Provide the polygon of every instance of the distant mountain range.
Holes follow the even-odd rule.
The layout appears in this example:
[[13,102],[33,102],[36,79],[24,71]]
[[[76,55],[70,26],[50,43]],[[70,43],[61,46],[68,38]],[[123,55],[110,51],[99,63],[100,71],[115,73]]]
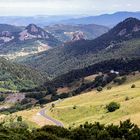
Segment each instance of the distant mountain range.
[[47,25],[60,23],[60,21],[67,20],[73,18],[79,18],[84,16],[82,15],[57,15],[59,16],[55,15],[47,15],[49,16],[45,15],[47,16],[43,15],[38,15],[36,16],[1,16],[0,19],[0,23],[3,24],[11,24],[17,26],[26,26],[30,24],[31,23],[33,23],[37,25],[42,27]]
[[124,59],[127,58],[134,58],[140,57],[140,20],[133,18],[129,18],[121,22],[108,32],[93,40],[78,40],[80,41],[66,43],[63,47],[58,47],[54,49],[38,54],[40,55],[35,55],[26,59],[23,63],[24,63],[37,69],[47,73],[49,77],[55,77],[68,72],[74,69],[77,69],[86,67],[106,60],[122,58]]
[[5,16],[0,17],[0,23],[3,24],[7,24],[12,23],[12,25],[21,26],[26,26],[32,23],[36,24],[36,25],[44,27],[44,26],[58,24],[66,24],[70,25],[75,24],[93,24],[102,25],[106,26],[111,27],[115,25],[123,20],[127,18],[132,17],[140,19],[140,12],[129,12],[121,11],[123,12],[118,12],[111,14],[105,14],[93,16],[90,14],[92,16],[83,15],[62,15],[58,16],[56,15],[40,16],[36,16],[24,17],[16,16],[10,17],[12,16],[6,17],[8,16],[4,17]]
[[98,25],[75,25],[77,26],[69,25],[51,25],[46,27],[45,29],[38,26],[34,24],[29,24],[28,26],[24,27],[15,26],[6,24],[0,24],[0,56],[3,56],[7,58],[14,59],[21,57],[26,57],[26,56],[42,52],[53,48],[58,46],[62,46],[63,42],[76,41],[76,40],[87,39],[93,39],[105,33],[109,30],[107,27]]
[[[17,59],[20,57],[24,57],[38,53],[43,52],[57,46],[63,46],[62,44],[65,42],[69,42],[83,39],[87,40],[91,40],[94,39],[107,32],[110,29],[106,26],[112,26],[116,24],[124,19],[128,17],[135,17],[139,19],[140,19],[140,12],[116,12],[118,13],[110,14],[106,14],[98,16],[83,17],[79,16],[46,16],[24,17],[0,17],[0,19],[1,23],[11,23],[16,25],[20,25],[21,26],[16,26],[7,24],[0,24],[0,56],[3,56],[7,58],[13,59]],[[34,24],[30,24],[25,27],[21,25],[25,25],[28,23],[36,23]],[[45,26],[43,29],[43,27],[39,27],[38,25]],[[20,23],[15,23],[18,22]],[[68,44],[70,43],[65,43]]]
[[127,18],[131,17],[135,18],[140,19],[140,12],[117,12],[113,14],[105,14],[97,16],[93,16],[78,18],[76,18],[65,20],[61,23],[65,24],[95,24],[102,25],[106,26],[111,27],[122,21]]
[[0,56],[5,56],[12,59],[17,57],[24,56],[41,52],[57,46],[61,45],[61,41],[60,41],[56,38],[50,33],[39,27],[34,24],[30,24],[26,27],[23,28],[15,26],[3,24],[1,24],[0,27]]
[[[17,62],[26,64],[41,71],[46,73],[50,78],[54,78],[63,74],[67,73],[74,69],[79,69],[108,60],[112,59],[125,58],[139,57],[140,51],[140,40],[139,42],[140,36],[140,23],[139,19],[133,18],[128,18],[118,24],[113,28],[109,30],[107,27],[93,24],[65,25],[64,24],[50,25],[43,28],[40,27],[35,24],[30,24],[26,27],[20,26],[16,26],[5,24],[0,24],[0,56],[12,59]],[[124,17],[131,14],[127,12],[120,12],[112,15],[112,16],[117,15],[124,13]],[[139,12],[131,13],[132,14],[139,15]]]

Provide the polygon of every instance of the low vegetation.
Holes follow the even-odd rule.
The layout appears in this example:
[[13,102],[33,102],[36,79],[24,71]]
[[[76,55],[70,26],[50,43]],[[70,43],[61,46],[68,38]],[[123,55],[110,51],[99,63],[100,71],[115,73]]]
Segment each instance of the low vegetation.
[[118,109],[120,108],[120,104],[119,104],[115,102],[110,102],[112,103],[109,103],[106,107],[108,111],[109,112],[113,112]]
[[127,121],[122,122],[121,121],[119,125],[113,125],[113,124],[105,126],[105,125],[98,123],[98,122],[93,124],[91,123],[86,122],[85,124],[81,125],[78,127],[72,129],[72,128],[67,129],[67,128],[60,127],[56,126],[45,126],[41,128],[30,130],[29,129],[27,124],[23,122],[21,117],[20,116],[16,118],[15,119],[15,120],[8,123],[6,122],[1,123],[0,126],[0,139],[3,140],[133,140],[139,140],[140,138],[140,130],[138,126],[130,122],[130,120],[125,120]]
[[137,85],[133,84],[132,83],[131,88],[135,88],[136,86]]

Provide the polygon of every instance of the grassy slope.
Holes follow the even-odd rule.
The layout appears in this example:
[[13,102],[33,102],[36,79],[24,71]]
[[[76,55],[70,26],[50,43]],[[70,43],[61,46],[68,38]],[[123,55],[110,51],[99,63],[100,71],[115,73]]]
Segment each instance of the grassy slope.
[[31,110],[26,110],[17,112],[12,114],[13,115],[9,114],[11,115],[6,115],[0,114],[0,122],[3,122],[5,120],[9,121],[11,118],[16,118],[18,116],[22,116],[23,121],[27,124],[28,124],[29,128],[35,128],[36,126],[36,128],[40,126],[36,124],[38,123],[35,123],[34,119],[33,121],[33,115],[34,115],[39,111],[37,110],[39,109],[35,108]]
[[36,107],[34,108],[25,110],[14,113],[12,115],[10,114],[11,115],[6,115],[0,114],[0,122],[3,122],[3,120],[10,120],[11,118],[15,118],[17,116],[22,116],[23,121],[27,123],[30,129],[31,128],[36,128],[34,127],[38,128],[41,127],[45,125],[53,125],[53,123],[47,120],[38,113],[41,109],[40,107]]
[[[140,116],[140,105],[139,107],[140,101],[140,80],[138,80],[140,76],[139,77],[139,74],[137,78],[135,77],[137,80],[134,82],[129,77],[129,81],[127,84],[120,86],[114,86],[111,90],[107,90],[105,89],[100,93],[95,92],[97,91],[92,91],[88,93],[84,94],[64,100],[64,101],[59,104],[56,105],[55,109],[51,112],[49,112],[49,115],[61,121],[66,125],[64,126],[72,126],[73,124],[77,125],[86,121],[93,122],[98,121],[102,123],[108,124],[109,123],[117,123],[121,120],[123,120],[129,118],[134,122],[140,125],[139,114]],[[111,101],[115,101],[120,103],[121,105],[120,109],[112,113],[107,113],[107,111],[105,108],[107,104],[111,102]],[[135,83],[137,87],[131,90],[131,86],[133,82],[134,83]],[[130,98],[128,101],[124,101],[127,96]],[[77,105],[76,109],[73,109],[73,105]]]
[[[45,125],[54,125],[53,122],[50,121],[45,119],[44,117],[39,114],[39,111],[43,108],[37,107],[34,108],[25,110],[14,113],[13,115],[18,116],[22,116],[23,120],[24,121],[28,124],[30,128],[31,128],[38,127],[36,128],[41,127]],[[44,107],[47,107],[48,103],[47,105]]]
[[[110,90],[106,90],[105,88],[102,92],[93,91],[77,96],[69,98],[68,98],[64,100],[58,104],[56,104],[54,109],[53,110],[47,109],[47,114],[60,121],[63,122],[66,127],[71,126],[73,126],[73,124],[78,125],[87,121],[90,122],[94,122],[96,121],[107,124],[110,123],[117,123],[121,120],[125,120],[129,118],[135,123],[137,123],[140,127],[140,122],[139,118],[140,114],[140,105],[139,107],[140,101],[140,74],[135,75],[137,76],[132,76],[132,75],[127,77],[127,81],[124,85],[118,86],[112,86],[114,87]],[[29,124],[30,128],[43,126],[44,125],[53,125],[53,123],[45,119],[37,113],[42,109],[40,107],[36,107],[31,109],[17,112],[12,115],[22,116],[24,121],[25,121]],[[105,108],[106,105],[112,101],[115,101],[120,103],[121,105],[120,109],[112,113],[107,113],[107,111]],[[131,87],[132,83],[136,85],[136,88],[132,89]],[[126,97],[130,97],[128,101],[124,101]],[[74,105],[77,105],[76,109],[72,109]],[[48,109],[49,103],[45,105]],[[0,117],[2,116],[4,115],[0,115]]]

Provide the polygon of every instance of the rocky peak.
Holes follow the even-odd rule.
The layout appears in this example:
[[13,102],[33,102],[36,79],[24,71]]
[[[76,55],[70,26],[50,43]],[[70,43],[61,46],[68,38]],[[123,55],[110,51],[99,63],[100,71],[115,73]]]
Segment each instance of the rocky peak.
[[33,24],[29,24],[26,28],[26,30],[30,33],[38,33],[40,29],[37,25]]
[[23,31],[19,33],[19,38],[21,41],[35,38],[42,39],[46,39],[50,38],[50,34],[41,28],[34,24],[29,24]]
[[74,32],[72,37],[72,41],[76,41],[85,39],[84,33],[79,31],[75,32]]

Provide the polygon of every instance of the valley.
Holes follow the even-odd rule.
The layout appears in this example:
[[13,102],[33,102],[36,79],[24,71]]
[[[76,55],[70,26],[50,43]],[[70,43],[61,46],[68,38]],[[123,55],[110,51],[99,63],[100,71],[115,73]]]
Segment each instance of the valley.
[[[140,48],[139,47],[139,40],[140,30],[134,31],[135,27],[140,26],[140,21],[137,19],[133,18],[129,18],[125,20],[118,24],[108,32],[95,39],[91,40],[81,40],[74,42],[66,43],[65,42],[64,47],[58,47],[52,50],[45,52],[40,53],[39,55],[35,55],[27,58],[26,60],[22,60],[21,63],[32,66],[33,67],[46,73],[50,78],[54,78],[69,72],[73,70],[79,69],[90,66],[91,65],[97,64],[106,60],[117,59],[123,59],[127,58],[131,59],[133,57],[139,57]],[[126,32],[122,35],[118,34],[124,30],[125,28]],[[41,63],[43,61],[46,63]]]
[[74,35],[74,34],[79,33],[83,33],[83,38],[86,39],[93,39],[98,37],[104,33],[106,33],[109,29],[109,28],[104,26],[93,24],[89,24],[85,25],[87,24],[72,25],[60,24],[55,24],[57,25],[47,26],[46,25],[45,30],[50,32],[56,36],[58,40],[60,40],[64,42],[72,40],[72,39]]
[[[98,15],[94,14],[89,15],[83,14],[79,15],[57,15],[19,16],[0,16],[1,21],[0,26],[0,140],[140,140],[140,87],[140,12],[129,12],[117,10],[117,13],[111,13]],[[47,6],[37,2],[33,9],[39,7]],[[41,8],[44,12],[47,9]],[[65,9],[72,7],[70,5]],[[131,5],[127,5],[129,8]]]
[[[108,28],[103,26],[97,25],[83,25],[86,27],[79,26],[81,25],[74,27],[76,26],[67,27],[67,25],[54,25],[53,27],[49,26],[42,28],[34,24],[29,24],[28,26],[24,27],[15,26],[11,25],[4,24],[0,24],[0,56],[5,58],[14,60],[23,59],[25,58],[41,52],[44,52],[50,49],[60,46],[62,46],[64,42],[68,42],[72,40],[73,36],[77,35],[76,36],[77,40],[94,38],[108,31]],[[69,32],[73,32],[70,36],[65,34],[66,30],[67,32],[69,28]],[[83,38],[78,38],[80,31],[83,35]],[[60,30],[59,32],[58,34],[58,30]],[[65,38],[67,39],[62,39]]]

